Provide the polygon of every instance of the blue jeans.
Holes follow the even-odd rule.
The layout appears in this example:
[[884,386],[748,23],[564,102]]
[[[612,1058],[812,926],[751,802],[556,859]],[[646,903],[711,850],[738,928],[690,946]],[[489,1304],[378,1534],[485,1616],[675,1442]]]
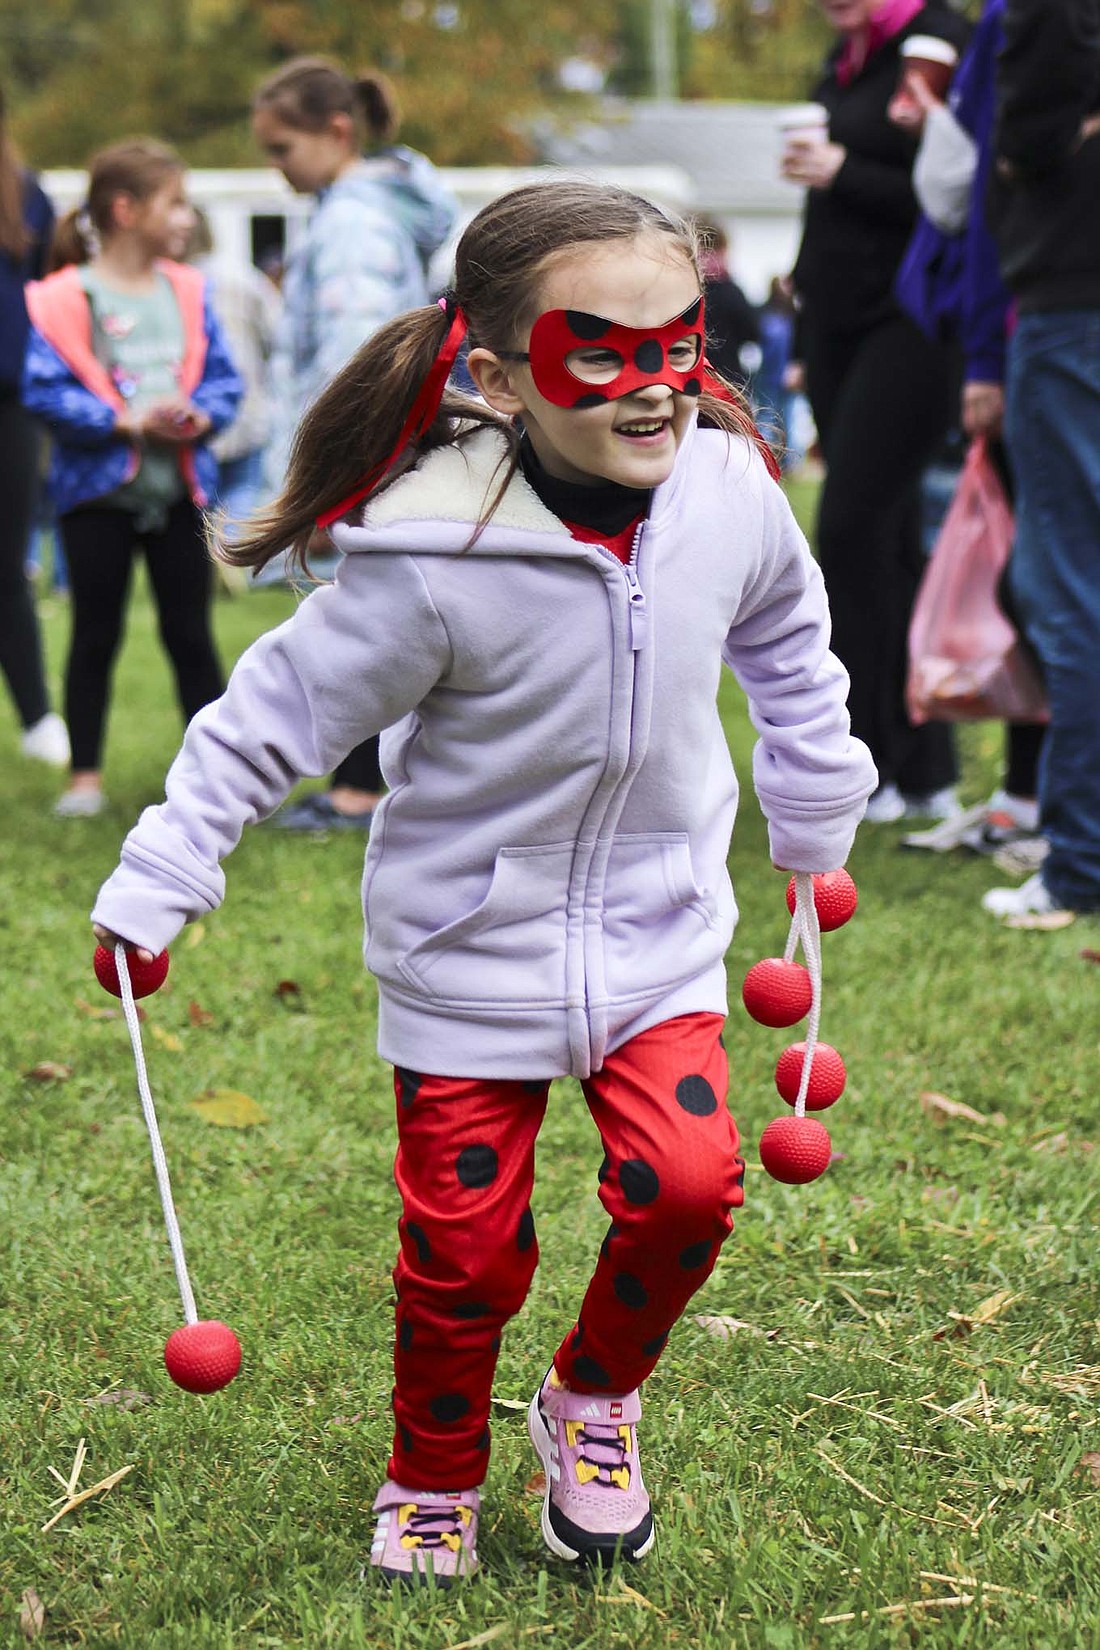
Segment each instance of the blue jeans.
[[1024,314],[1009,349],[1006,432],[1016,486],[1017,538],[1010,567],[1011,586],[1024,628],[1042,663],[1052,719],[1039,770],[1040,820],[1051,851],[1041,873],[1048,891],[1061,905],[1082,911],[1100,910],[1100,309]]
[[247,452],[234,459],[219,463],[216,505],[226,510],[231,522],[243,522],[261,501],[263,489],[263,448]]

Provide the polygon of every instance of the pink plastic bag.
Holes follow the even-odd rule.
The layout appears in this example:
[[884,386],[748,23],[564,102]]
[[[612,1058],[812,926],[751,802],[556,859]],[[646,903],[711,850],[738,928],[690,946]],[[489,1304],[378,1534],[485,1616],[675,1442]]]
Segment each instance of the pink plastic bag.
[[976,439],[969,448],[960,479],[919,588],[910,623],[907,701],[911,722],[995,719],[1043,723],[1049,718],[1044,693],[1035,665],[1016,631],[997,603],[997,586],[1010,552],[1014,529],[1013,513],[982,438]]

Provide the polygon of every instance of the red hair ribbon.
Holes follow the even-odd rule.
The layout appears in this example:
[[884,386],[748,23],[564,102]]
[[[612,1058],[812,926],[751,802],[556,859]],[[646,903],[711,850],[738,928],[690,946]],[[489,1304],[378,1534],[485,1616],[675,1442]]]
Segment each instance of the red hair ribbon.
[[734,406],[743,413],[746,421],[745,434],[749,436],[756,446],[773,480],[777,482],[781,480],[782,471],[773,451],[743,405],[730,391],[722,381],[715,376],[709,362],[704,359],[702,383],[703,391],[718,399]]
[[[447,380],[467,331],[467,320],[460,308],[454,305],[450,326],[430,369],[403,424],[394,447],[389,455],[354,492],[315,518],[317,529],[325,530],[342,517],[370,493],[391,468],[410,442],[420,439],[436,417]],[[450,313],[449,300],[439,299],[439,307]]]

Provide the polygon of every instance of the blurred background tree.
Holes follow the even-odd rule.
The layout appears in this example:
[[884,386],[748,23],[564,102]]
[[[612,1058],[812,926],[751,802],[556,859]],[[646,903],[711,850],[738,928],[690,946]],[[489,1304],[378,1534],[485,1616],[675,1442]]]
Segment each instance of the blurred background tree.
[[445,165],[513,163],[532,158],[528,123],[540,115],[591,117],[597,95],[784,100],[805,96],[828,40],[816,0],[540,0],[406,0],[145,0],[0,0],[0,51],[16,135],[36,166],[80,165],[93,149],[124,134],[149,132],[177,145],[192,165],[256,165],[247,119],[251,92],[260,77],[300,51],[328,53],[350,67],[377,65],[395,78],[405,115],[402,137]]

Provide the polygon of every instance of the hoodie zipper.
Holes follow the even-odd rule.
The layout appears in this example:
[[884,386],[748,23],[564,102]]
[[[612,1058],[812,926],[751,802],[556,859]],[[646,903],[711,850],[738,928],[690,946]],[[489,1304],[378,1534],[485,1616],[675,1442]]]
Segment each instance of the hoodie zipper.
[[649,613],[646,595],[640,584],[637,571],[637,562],[641,540],[645,525],[643,520],[636,528],[629,560],[624,565],[613,552],[601,545],[597,546],[600,552],[622,569],[628,588],[628,616],[631,652],[637,652],[647,644],[649,636]]

